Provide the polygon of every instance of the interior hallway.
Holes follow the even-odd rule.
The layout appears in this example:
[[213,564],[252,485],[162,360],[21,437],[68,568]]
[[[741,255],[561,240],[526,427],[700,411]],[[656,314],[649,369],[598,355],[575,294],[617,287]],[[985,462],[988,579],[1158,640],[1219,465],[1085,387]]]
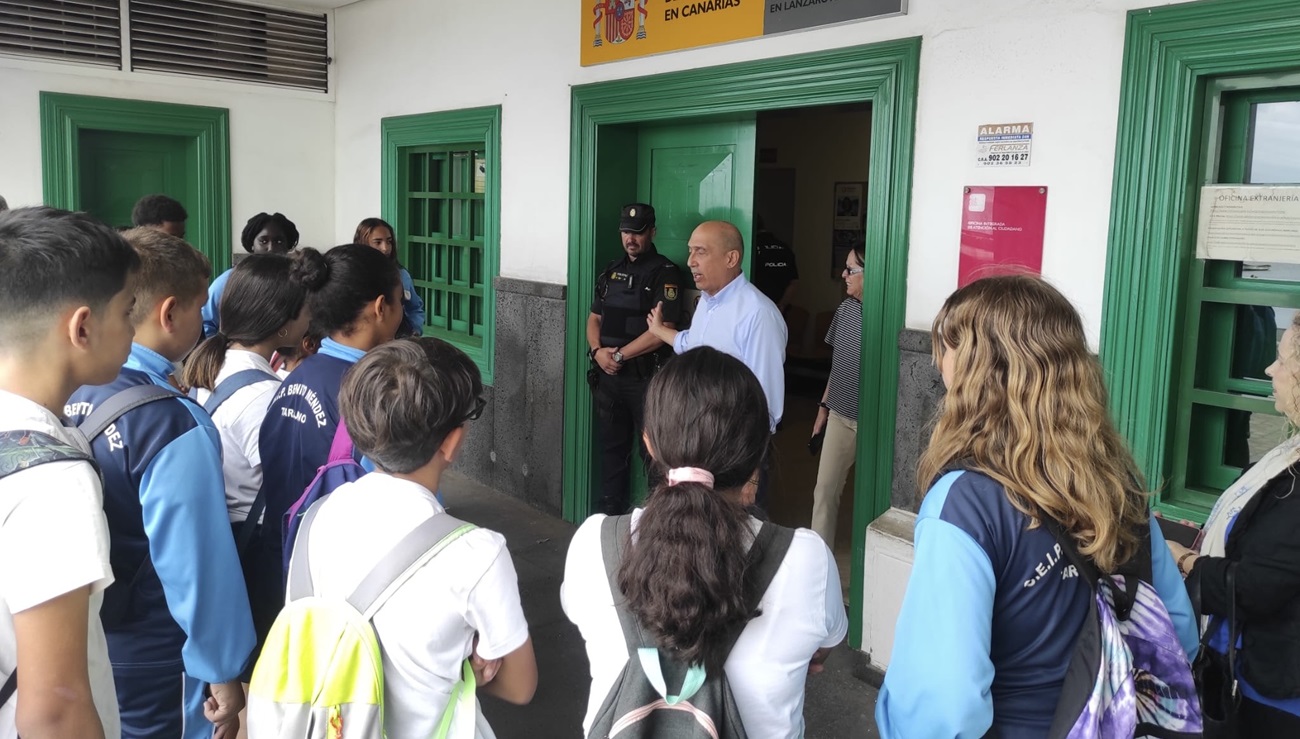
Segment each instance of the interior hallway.
[[[558,598],[568,544],[575,526],[451,472],[443,479],[441,489],[452,515],[499,532],[506,537],[518,576],[524,611],[528,619],[539,668],[539,688],[530,706],[513,706],[488,696],[482,696],[483,710],[499,739],[538,737],[546,739],[580,736],[589,682],[588,667],[583,644],[576,628],[566,619]],[[835,650],[821,675],[809,677],[805,710],[808,739],[870,739],[878,736],[873,719],[877,690],[854,675],[862,658],[845,644]]]
[[[768,507],[772,520],[786,526],[807,527],[811,525],[814,486],[816,482],[820,457],[811,454],[808,445],[825,381],[822,377],[811,383],[806,380],[793,380],[787,371],[787,389],[782,426],[773,439],[772,460],[772,485]],[[836,531],[834,553],[841,580],[844,602],[848,604],[851,572],[852,524],[855,468],[851,468],[842,489]]]

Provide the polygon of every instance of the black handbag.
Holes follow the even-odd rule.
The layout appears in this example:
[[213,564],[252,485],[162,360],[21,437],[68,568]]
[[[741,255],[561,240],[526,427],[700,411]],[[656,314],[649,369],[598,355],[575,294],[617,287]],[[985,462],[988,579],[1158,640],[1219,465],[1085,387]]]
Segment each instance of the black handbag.
[[1228,638],[1226,659],[1209,648],[1209,641],[1222,625],[1224,618],[1212,619],[1203,636],[1198,654],[1192,668],[1202,706],[1202,716],[1205,739],[1237,739],[1241,736],[1239,724],[1239,711],[1242,699],[1236,669],[1236,644],[1240,634],[1235,599],[1235,571],[1237,566],[1236,562],[1228,564],[1225,575],[1228,598]]

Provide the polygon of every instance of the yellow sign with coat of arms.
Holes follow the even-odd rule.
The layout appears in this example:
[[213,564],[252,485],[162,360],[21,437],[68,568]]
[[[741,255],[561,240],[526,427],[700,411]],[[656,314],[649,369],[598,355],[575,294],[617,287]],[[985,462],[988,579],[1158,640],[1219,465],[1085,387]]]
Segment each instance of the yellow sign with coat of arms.
[[583,24],[581,62],[584,66],[810,28],[822,25],[906,13],[906,0],[580,0]]

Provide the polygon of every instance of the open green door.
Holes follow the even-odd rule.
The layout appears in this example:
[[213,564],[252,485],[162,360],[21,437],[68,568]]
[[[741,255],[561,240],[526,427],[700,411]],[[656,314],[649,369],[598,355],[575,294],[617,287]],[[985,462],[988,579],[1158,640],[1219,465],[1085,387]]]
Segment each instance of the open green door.
[[[593,428],[591,397],[584,378],[587,368],[585,329],[597,271],[610,260],[601,251],[617,249],[617,201],[638,200],[637,156],[641,130],[652,139],[652,129],[672,123],[674,129],[761,111],[866,102],[871,106],[870,154],[867,190],[868,223],[875,224],[867,233],[868,264],[864,276],[863,366],[854,515],[850,644],[862,645],[867,524],[891,507],[899,365],[898,333],[904,326],[916,103],[919,77],[921,38],[909,39],[575,86],[572,92],[570,186],[570,250],[565,352],[564,517],[578,523],[588,516],[596,479],[591,476]],[[675,204],[655,201],[660,221],[660,245],[673,256]],[[747,197],[736,199],[737,225],[749,232],[750,204]],[[750,156],[754,149],[752,143],[734,154]],[[647,184],[646,192],[656,201],[659,195]]]
[[[755,118],[751,116],[726,121],[641,128],[638,142],[637,199],[655,206],[657,219],[656,245],[661,253],[670,258],[686,271],[687,242],[692,231],[702,222],[710,220],[729,221],[739,229],[748,247],[752,234],[752,218],[755,163]],[[745,265],[748,272],[748,248]]]
[[232,260],[228,111],[220,108],[41,92],[41,149],[44,201],[49,206],[90,212],[112,226],[130,226],[131,210],[140,195],[164,193],[180,201],[187,210],[186,240],[210,258],[214,276],[228,269]]
[[[690,279],[686,265],[690,233],[702,222],[712,220],[729,221],[739,229],[748,246],[752,233],[752,210],[755,163],[755,117],[750,115],[721,121],[640,127],[637,143],[637,200],[654,206],[656,213],[656,248],[680,267],[686,279]],[[631,495],[634,503],[639,504],[648,492],[643,466],[634,463]],[[687,293],[686,313],[692,313],[697,295],[692,284]],[[748,247],[744,264],[748,270]]]

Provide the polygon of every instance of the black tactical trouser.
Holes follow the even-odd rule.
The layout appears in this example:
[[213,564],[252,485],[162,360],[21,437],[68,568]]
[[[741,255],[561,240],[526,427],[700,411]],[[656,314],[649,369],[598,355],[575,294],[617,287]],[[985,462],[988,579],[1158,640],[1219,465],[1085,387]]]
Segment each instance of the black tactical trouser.
[[593,394],[598,423],[597,428],[599,439],[597,444],[601,457],[601,474],[598,511],[610,515],[622,515],[630,510],[630,475],[633,447],[639,448],[644,466],[648,469],[650,459],[642,440],[644,396],[650,379],[650,373],[640,374],[634,366],[626,366],[617,375],[600,374]]

